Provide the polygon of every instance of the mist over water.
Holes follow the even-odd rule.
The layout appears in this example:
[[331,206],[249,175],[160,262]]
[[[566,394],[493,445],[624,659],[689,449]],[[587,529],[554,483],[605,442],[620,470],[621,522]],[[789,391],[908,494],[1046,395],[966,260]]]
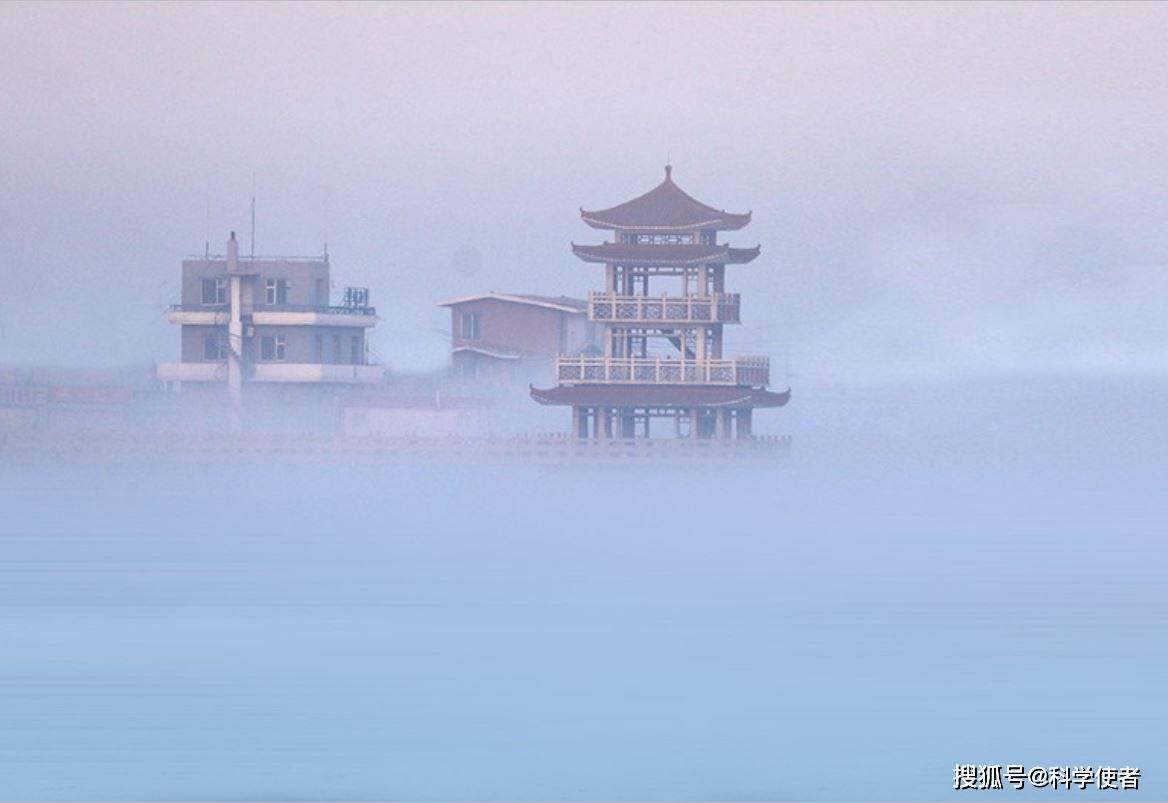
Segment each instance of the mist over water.
[[[658,184],[667,159],[680,187],[718,208],[753,212],[751,226],[724,239],[763,250],[756,262],[729,270],[726,291],[742,293],[742,326],[727,327],[726,352],[771,356],[773,389],[793,388],[789,406],[755,414],[755,433],[793,436],[789,458],[564,463],[361,455],[185,453],[181,446],[224,431],[225,404],[157,396],[108,433],[134,449],[87,452],[83,433],[66,427],[18,455],[0,433],[0,800],[657,799],[1163,799],[1168,797],[1167,382],[1168,326],[1168,7],[1163,4],[45,4],[5,3],[0,20],[0,366],[123,368],[135,395],[150,395],[154,362],[177,359],[180,340],[165,311],[179,300],[180,260],[238,232],[246,254],[255,174],[258,254],[328,254],[337,285],[368,286],[380,319],[370,338],[398,394],[433,395],[450,357],[449,314],[436,300],[486,291],[582,296],[601,285],[600,269],[574,259],[568,243],[600,242],[578,211],[615,205]],[[954,764],[1141,767],[1139,791],[954,792]],[[536,407],[522,383],[498,393],[491,435],[567,430],[566,410]],[[311,404],[295,410],[277,395],[248,410],[265,434],[310,439],[336,425]]]
[[1071,378],[874,388],[790,407],[793,454],[787,461],[706,461],[539,466],[521,462],[361,461],[284,458],[4,468],[0,497],[8,524],[0,546],[0,793],[12,799],[933,799],[950,796],[954,763],[1141,766],[1140,798],[1163,798],[1166,648],[1165,545],[1164,383]]

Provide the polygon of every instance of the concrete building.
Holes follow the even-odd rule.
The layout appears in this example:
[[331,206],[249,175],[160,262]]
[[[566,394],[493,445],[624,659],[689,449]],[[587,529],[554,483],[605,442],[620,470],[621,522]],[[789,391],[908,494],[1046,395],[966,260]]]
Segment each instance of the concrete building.
[[346,288],[339,306],[332,303],[330,266],[327,253],[319,257],[242,257],[233,231],[223,255],[206,255],[183,260],[181,302],[171,307],[168,321],[181,327],[181,362],[157,364],[157,377],[172,388],[226,386],[232,401],[239,403],[245,386],[318,386],[373,385],[382,383],[384,368],[370,363],[367,335],[378,319],[364,288]]
[[451,363],[454,376],[468,380],[524,383],[549,369],[558,354],[600,354],[600,327],[588,320],[586,301],[563,296],[555,297],[489,292],[444,300],[437,304],[451,309]]

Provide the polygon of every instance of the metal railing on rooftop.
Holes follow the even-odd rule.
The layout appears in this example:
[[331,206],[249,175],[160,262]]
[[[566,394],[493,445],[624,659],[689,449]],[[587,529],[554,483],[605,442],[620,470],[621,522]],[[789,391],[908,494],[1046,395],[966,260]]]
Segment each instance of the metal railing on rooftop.
[[[315,305],[274,304],[276,305],[259,304],[251,306],[249,312],[297,312],[342,315],[376,316],[376,308],[371,306]],[[174,312],[221,312],[230,310],[230,304],[173,304],[169,309]]]

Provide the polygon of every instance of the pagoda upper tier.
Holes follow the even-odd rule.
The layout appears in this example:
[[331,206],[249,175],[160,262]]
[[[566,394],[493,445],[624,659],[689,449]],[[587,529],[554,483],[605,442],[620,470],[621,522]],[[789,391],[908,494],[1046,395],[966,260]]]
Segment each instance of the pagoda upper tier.
[[671,176],[671,168],[668,164],[665,168],[665,180],[652,190],[632,200],[605,210],[593,211],[580,210],[584,222],[597,229],[673,232],[698,229],[739,230],[751,221],[751,213],[728,213],[694,199],[674,183]]
[[617,243],[605,243],[598,245],[579,245],[572,243],[573,254],[587,262],[629,265],[697,265],[705,263],[730,264],[743,264],[753,261],[760,253],[760,247],[748,248],[735,248],[724,245],[675,244],[661,245]]

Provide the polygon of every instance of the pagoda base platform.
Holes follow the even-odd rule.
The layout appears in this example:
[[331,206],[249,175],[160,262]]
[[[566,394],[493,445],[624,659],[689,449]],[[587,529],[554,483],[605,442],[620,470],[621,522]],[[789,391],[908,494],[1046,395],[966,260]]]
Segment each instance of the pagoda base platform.
[[790,389],[780,394],[748,386],[597,384],[593,385],[563,385],[545,390],[531,388],[531,397],[541,404],[572,406],[572,439],[647,439],[651,437],[651,419],[667,419],[672,422],[672,433],[675,438],[706,440],[752,439],[752,412],[755,407],[782,407],[790,400]]
[[531,387],[530,394],[535,401],[545,405],[619,407],[648,407],[686,410],[695,407],[783,407],[790,401],[790,389],[780,393],[747,386],[719,385],[620,384],[582,384],[578,385],[562,385],[545,390]]

